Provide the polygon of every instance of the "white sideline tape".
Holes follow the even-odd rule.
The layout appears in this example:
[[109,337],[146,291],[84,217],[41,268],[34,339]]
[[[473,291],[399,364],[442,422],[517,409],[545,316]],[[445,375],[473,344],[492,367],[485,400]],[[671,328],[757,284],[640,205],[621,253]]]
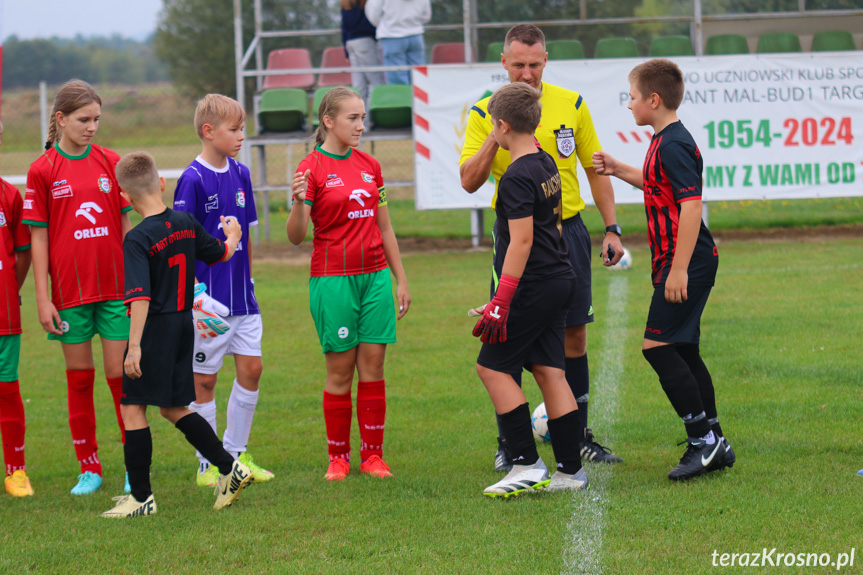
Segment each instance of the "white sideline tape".
[[[603,572],[602,561],[602,547],[607,497],[606,488],[612,477],[613,465],[593,464],[588,471],[591,486],[587,492],[577,492],[573,494],[573,513],[567,528],[564,556],[564,573],[584,575],[599,575]],[[603,430],[609,439],[613,439],[613,435],[618,395],[618,385],[623,375],[623,362],[626,337],[626,304],[629,273],[614,273],[609,284],[608,301],[605,310],[608,320],[602,340],[603,345],[599,360],[600,367],[590,386],[599,392],[600,401],[591,402],[590,412],[592,421],[597,422],[597,429]]]

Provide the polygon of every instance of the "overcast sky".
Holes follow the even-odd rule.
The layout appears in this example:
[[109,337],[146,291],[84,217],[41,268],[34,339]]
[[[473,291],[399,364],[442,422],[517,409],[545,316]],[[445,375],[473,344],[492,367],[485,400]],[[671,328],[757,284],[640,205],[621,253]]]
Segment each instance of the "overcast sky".
[[0,32],[3,38],[13,35],[23,39],[46,38],[53,36],[66,37],[73,37],[79,34],[86,36],[109,36],[117,34],[143,41],[155,29],[158,13],[161,7],[161,0],[82,0],[78,2],[69,2],[69,0],[0,0],[2,11],[0,15]]

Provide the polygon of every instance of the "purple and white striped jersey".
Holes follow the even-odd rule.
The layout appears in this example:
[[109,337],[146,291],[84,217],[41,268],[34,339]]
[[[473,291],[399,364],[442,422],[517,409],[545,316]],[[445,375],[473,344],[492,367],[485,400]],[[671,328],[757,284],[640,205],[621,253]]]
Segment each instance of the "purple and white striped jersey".
[[198,156],[184,171],[177,183],[175,191],[173,209],[193,214],[209,234],[219,239],[226,238],[221,229],[220,216],[236,217],[242,228],[243,237],[233,257],[228,261],[208,266],[202,262],[197,262],[195,272],[198,282],[206,282],[208,294],[228,307],[231,315],[260,314],[255,296],[247,245],[250,240],[250,227],[258,224],[257,216],[249,169],[231,157],[227,157],[227,166],[222,169],[216,169]]

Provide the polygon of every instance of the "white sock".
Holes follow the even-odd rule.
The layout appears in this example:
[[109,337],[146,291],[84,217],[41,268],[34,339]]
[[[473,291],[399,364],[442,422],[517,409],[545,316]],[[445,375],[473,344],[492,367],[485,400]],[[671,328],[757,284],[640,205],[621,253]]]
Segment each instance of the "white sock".
[[[202,403],[193,402],[187,407],[192,411],[197,413],[207,421],[215,433],[217,433],[216,414],[216,403],[215,399],[210,402]],[[205,472],[210,462],[199,452],[196,449],[196,455],[199,460],[201,473]]]
[[227,424],[223,440],[223,444],[226,451],[236,458],[246,450],[258,397],[259,391],[250,391],[240,386],[235,378],[228,404],[227,413]]

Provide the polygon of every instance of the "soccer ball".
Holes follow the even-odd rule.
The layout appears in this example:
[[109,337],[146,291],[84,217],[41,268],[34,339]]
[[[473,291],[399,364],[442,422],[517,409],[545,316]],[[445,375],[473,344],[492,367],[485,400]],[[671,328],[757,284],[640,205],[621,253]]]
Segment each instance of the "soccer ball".
[[533,412],[531,419],[531,424],[534,437],[539,440],[545,442],[551,442],[550,435],[548,431],[548,418],[544,402],[538,405]]
[[623,247],[623,255],[619,261],[615,264],[609,267],[608,269],[613,270],[627,270],[631,268],[632,262],[632,256],[630,251]]

